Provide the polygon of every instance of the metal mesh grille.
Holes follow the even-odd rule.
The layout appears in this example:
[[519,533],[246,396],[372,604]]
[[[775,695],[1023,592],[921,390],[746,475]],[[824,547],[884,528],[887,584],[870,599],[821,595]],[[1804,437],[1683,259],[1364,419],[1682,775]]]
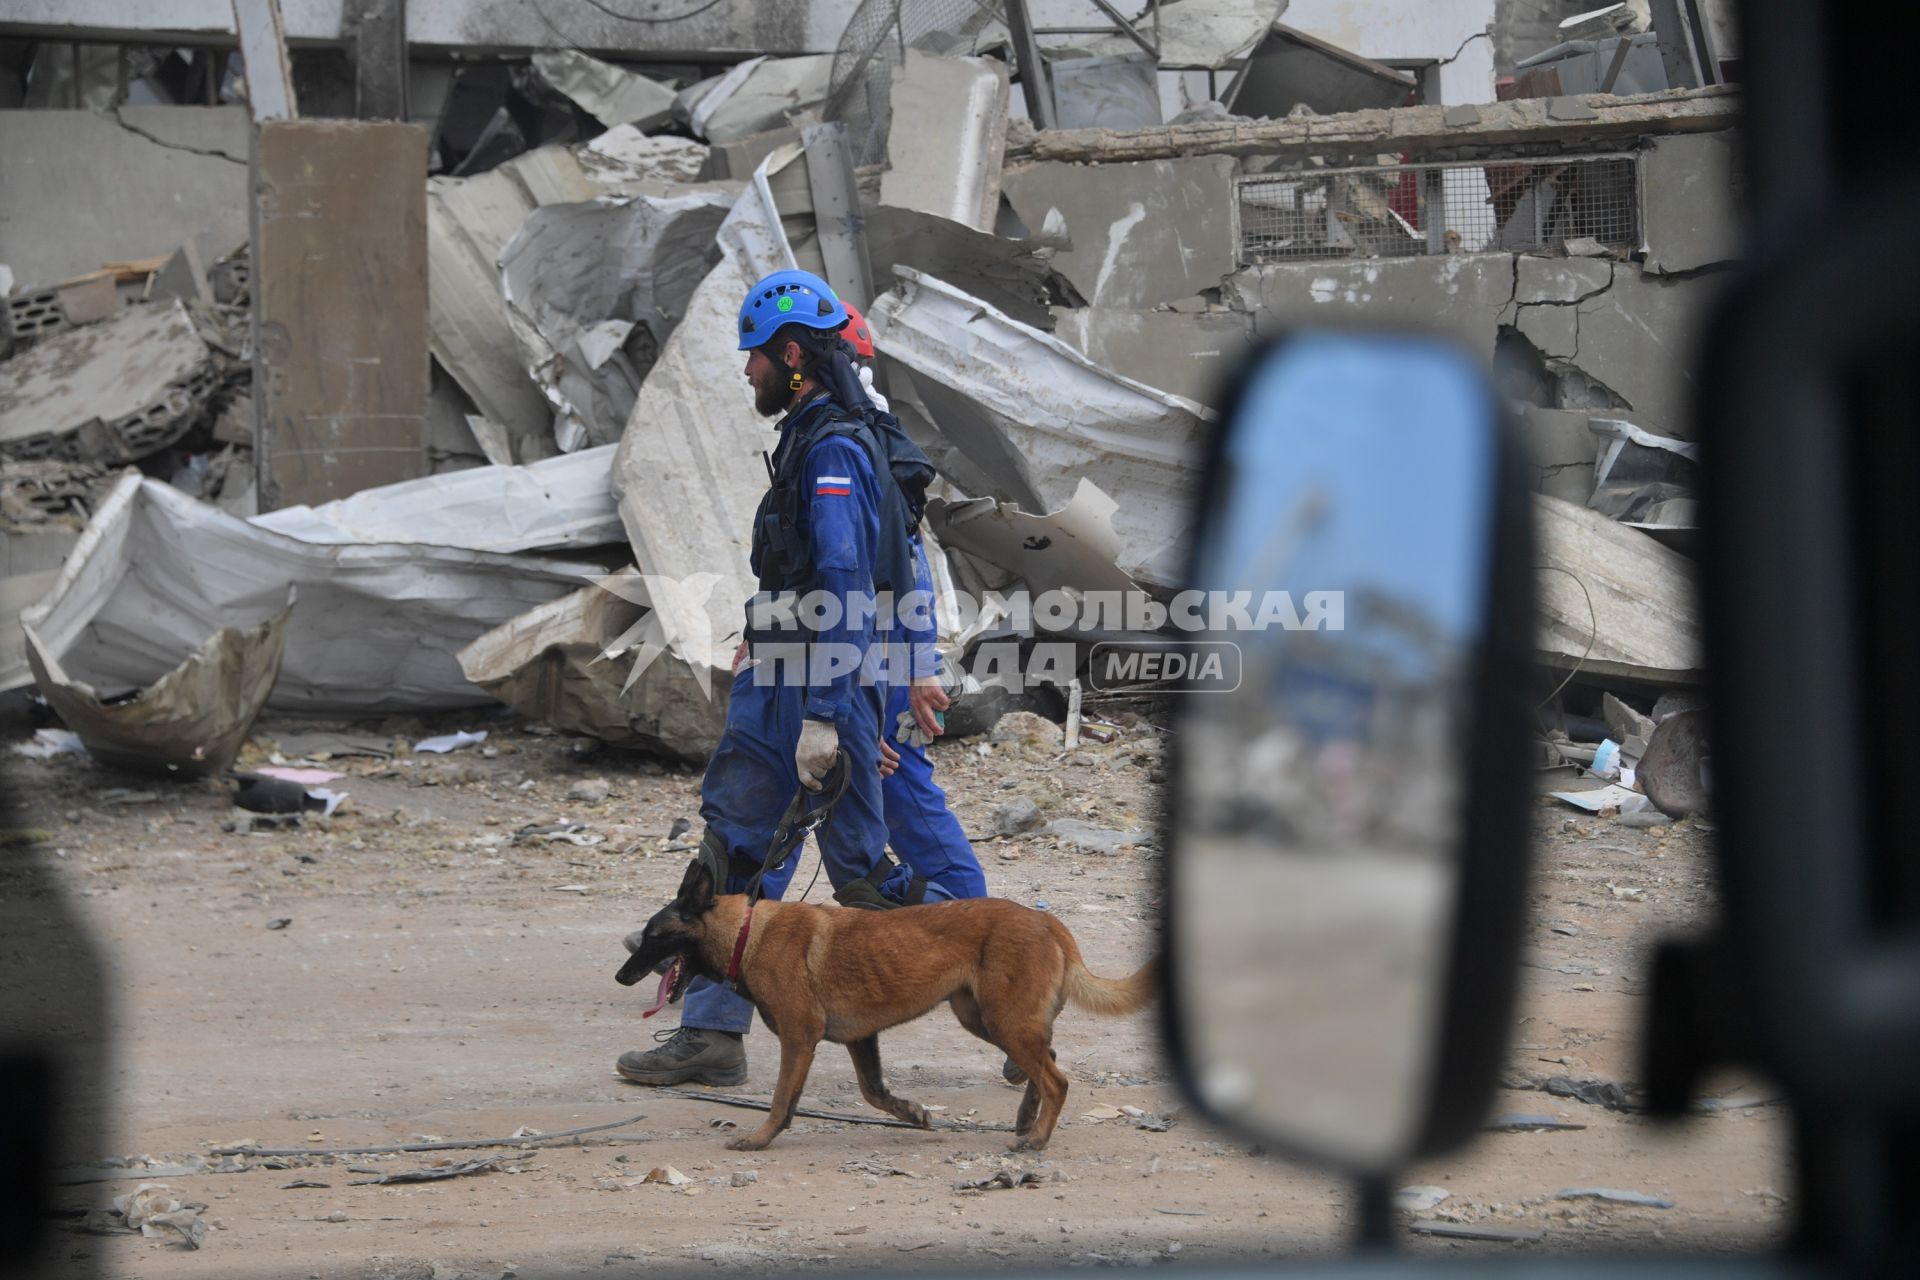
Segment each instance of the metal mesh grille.
[[1241,262],[1246,265],[1305,259],[1345,257],[1397,257],[1485,251],[1626,255],[1638,244],[1638,197],[1634,156],[1613,154],[1470,164],[1419,164],[1302,170],[1245,177],[1238,184]]
[[884,162],[893,71],[903,63],[905,50],[912,48],[935,54],[966,54],[975,51],[991,28],[997,28],[1002,14],[1002,0],[863,0],[847,23],[835,53],[824,116],[827,120],[846,123],[856,166]]

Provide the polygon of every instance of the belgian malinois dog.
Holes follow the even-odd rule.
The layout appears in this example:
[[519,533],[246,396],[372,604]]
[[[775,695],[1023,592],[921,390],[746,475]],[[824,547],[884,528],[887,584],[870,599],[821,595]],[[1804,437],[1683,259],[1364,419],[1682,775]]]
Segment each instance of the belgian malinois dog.
[[873,911],[764,900],[750,907],[744,894],[717,895],[712,872],[697,859],[689,867],[674,902],[648,920],[639,946],[618,970],[616,980],[629,987],[663,964],[667,967],[649,1015],[681,995],[693,976],[737,981],[781,1043],[780,1065],[769,1117],[756,1131],[726,1144],[736,1150],[761,1150],[790,1124],[819,1042],[826,1039],[847,1046],[865,1102],[911,1125],[932,1127],[926,1108],[890,1093],[882,1074],[877,1033],[921,1016],[945,1001],[967,1031],[1001,1048],[1028,1076],[1012,1150],[1043,1150],[1053,1133],[1069,1088],[1051,1050],[1053,1022],[1067,1001],[1102,1016],[1134,1013],[1153,996],[1157,977],[1152,962],[1122,981],[1099,977],[1085,967],[1071,931],[1052,915],[1001,899],[975,899]]

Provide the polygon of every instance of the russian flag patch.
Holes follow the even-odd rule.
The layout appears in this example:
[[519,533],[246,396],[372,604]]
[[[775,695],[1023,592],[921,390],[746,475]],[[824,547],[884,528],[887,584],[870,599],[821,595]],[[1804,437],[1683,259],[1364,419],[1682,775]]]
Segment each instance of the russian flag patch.
[[816,496],[826,495],[850,496],[851,477],[822,475],[816,478]]

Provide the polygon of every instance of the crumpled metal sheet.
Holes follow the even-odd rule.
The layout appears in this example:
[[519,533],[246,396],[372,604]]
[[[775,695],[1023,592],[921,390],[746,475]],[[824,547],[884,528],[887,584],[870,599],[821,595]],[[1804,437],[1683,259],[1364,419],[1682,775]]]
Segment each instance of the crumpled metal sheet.
[[640,748],[688,759],[702,759],[714,748],[724,727],[729,686],[723,680],[718,690],[704,690],[689,665],[679,662],[653,662],[634,676],[635,652],[648,642],[646,579],[631,568],[523,614],[473,641],[457,656],[468,679],[523,715],[567,732],[583,734],[617,746]]
[[902,286],[878,299],[869,314],[878,348],[910,369],[918,392],[938,427],[1004,489],[997,495],[1033,512],[1060,510],[1072,501],[1083,477],[1113,500],[1119,571],[1149,586],[1174,587],[1185,569],[1198,467],[1215,415],[1190,400],[1160,392],[1100,367],[1058,339],[1017,322],[954,286],[907,268],[895,268]]
[[15,459],[59,457],[77,461],[115,463],[143,457],[171,444],[184,433],[215,388],[212,354],[181,302],[171,299],[164,303],[130,306],[108,319],[55,334],[0,365],[0,456]]
[[821,106],[827,97],[834,55],[822,54],[782,58],[753,58],[738,64],[725,74],[697,84],[681,93],[675,108],[687,116],[692,133],[718,144],[784,126],[800,112]]
[[1071,501],[1055,512],[1025,513],[1016,506],[985,497],[956,502],[936,498],[927,503],[927,522],[945,545],[1015,574],[1034,595],[1067,587],[1082,591],[1132,591],[1138,585],[1115,566],[1121,549],[1112,522],[1117,504],[1090,481],[1082,477]]
[[522,466],[481,466],[375,488],[317,506],[298,505],[255,517],[249,523],[311,543],[404,543],[503,553],[605,545],[623,540],[609,478],[615,450],[612,444]]
[[632,126],[620,126],[578,150],[556,145],[529,151],[484,174],[466,178],[435,177],[428,180],[430,347],[433,355],[488,418],[516,440],[515,457],[522,462],[550,455],[550,413],[539,387],[527,376],[508,318],[497,261],[531,211],[545,205],[591,201],[600,197],[664,192],[670,184],[684,180],[698,145],[679,141],[652,146]]
[[211,635],[178,665],[128,698],[118,688],[102,690],[69,676],[59,661],[40,640],[32,623],[23,623],[28,659],[42,695],[93,756],[109,765],[146,773],[198,776],[219,772],[232,763],[281,672],[291,604],[250,628],[223,627]]
[[631,124],[641,129],[655,129],[671,120],[676,91],[642,75],[594,58],[576,49],[550,49],[533,52],[531,59],[533,66],[548,84],[607,126]]
[[790,162],[799,149],[789,144],[768,156],[719,229],[722,259],[696,289],[684,318],[668,340],[639,394],[614,458],[613,485],[622,522],[660,618],[667,660],[687,665],[710,688],[715,675],[725,676],[754,585],[749,563],[751,526],[767,482],[763,453],[775,445],[771,422],[757,413],[738,349],[737,318],[740,300],[759,278],[794,263],[766,176]]
[[281,712],[351,715],[486,705],[491,699],[463,676],[454,655],[466,644],[503,622],[574,589],[595,568],[558,560],[419,545],[309,543],[250,524],[130,471],[101,506],[46,597],[22,615],[45,653],[61,664],[67,678],[107,692],[140,689],[157,683],[218,629],[254,626],[286,606],[289,587],[294,594],[281,673],[266,705]]
[[713,238],[734,200],[716,191],[689,195],[551,205],[531,211],[500,256],[501,284],[509,321],[528,371],[552,405],[554,438],[564,452],[617,441],[659,350],[718,255]]

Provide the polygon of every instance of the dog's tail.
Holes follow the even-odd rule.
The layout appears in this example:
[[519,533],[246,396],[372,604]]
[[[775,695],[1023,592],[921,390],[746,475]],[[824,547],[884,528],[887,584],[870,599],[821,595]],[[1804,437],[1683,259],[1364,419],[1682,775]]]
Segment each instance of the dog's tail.
[[1115,1016],[1133,1013],[1146,1005],[1158,991],[1158,960],[1151,960],[1128,978],[1112,979],[1099,976],[1087,969],[1076,953],[1069,957],[1063,985],[1066,998],[1080,1008],[1099,1015]]

